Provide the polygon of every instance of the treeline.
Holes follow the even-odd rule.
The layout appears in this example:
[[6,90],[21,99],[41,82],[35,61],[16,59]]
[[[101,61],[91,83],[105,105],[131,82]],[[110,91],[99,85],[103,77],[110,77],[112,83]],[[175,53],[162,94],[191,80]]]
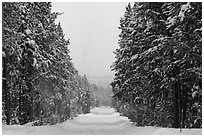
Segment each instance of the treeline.
[[56,25],[55,20],[60,13],[56,12],[51,12],[52,3],[38,2],[3,2],[2,5],[2,37],[3,42],[2,51],[3,66],[2,77],[2,118],[4,123],[8,125],[15,124],[24,124],[29,122],[33,122],[33,125],[38,125],[53,124],[64,121],[75,116],[79,113],[89,113],[91,107],[95,106],[96,104],[93,94],[90,88],[90,84],[85,76],[80,76],[71,61],[68,46],[70,44],[69,40],[65,40],[63,31],[60,24]]
[[134,3],[133,6],[129,4],[126,8],[125,14],[121,19],[119,28],[121,32],[119,36],[119,48],[115,50],[116,60],[112,66],[112,70],[115,71],[115,77],[113,82],[111,83],[114,94],[113,99],[113,104],[120,113],[128,117],[138,126],[156,126],[180,128],[197,128],[202,127],[202,3],[200,2],[148,2],[143,2],[139,3]]
[[91,84],[91,89],[93,92],[93,94],[95,101],[97,107],[102,106],[111,106],[112,104],[112,100],[111,98],[112,94],[113,94],[110,86],[105,87],[96,85],[97,84]]

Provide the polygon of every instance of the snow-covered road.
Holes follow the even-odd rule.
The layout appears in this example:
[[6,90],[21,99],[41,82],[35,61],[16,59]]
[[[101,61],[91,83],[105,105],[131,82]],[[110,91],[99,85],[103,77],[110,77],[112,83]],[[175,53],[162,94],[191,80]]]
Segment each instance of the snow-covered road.
[[127,117],[120,116],[113,108],[107,107],[98,107],[100,108],[95,108],[91,110],[91,113],[87,114],[80,115],[77,117],[71,120],[66,121],[66,122],[50,126],[38,126],[33,127],[28,124],[26,125],[21,126],[17,125],[11,126],[7,126],[3,125],[2,128],[3,128],[2,133],[5,134],[18,134],[51,135],[66,135],[70,134],[75,135],[87,135],[91,134],[100,135],[123,135],[132,134],[139,135],[143,134],[144,135],[163,134],[167,135],[178,134],[186,134],[197,135],[195,134],[201,135],[203,130],[199,129],[190,129],[192,130],[186,129],[184,130],[180,133],[178,129],[163,128],[155,127],[136,127],[131,123]]

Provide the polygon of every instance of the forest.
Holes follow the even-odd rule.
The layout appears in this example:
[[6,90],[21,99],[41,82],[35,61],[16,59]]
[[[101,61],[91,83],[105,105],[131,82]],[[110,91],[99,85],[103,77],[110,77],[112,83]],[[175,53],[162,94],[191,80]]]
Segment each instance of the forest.
[[114,78],[110,84],[105,87],[90,83],[86,75],[81,75],[73,64],[69,49],[70,39],[65,39],[65,35],[60,23],[55,24],[56,18],[64,13],[52,12],[52,2],[2,2],[2,120],[3,124],[8,125],[32,123],[33,126],[46,125],[51,125],[63,122],[78,116],[78,114],[84,114],[89,113],[92,108],[100,106],[112,106],[122,116],[128,117],[136,126],[152,126],[176,128],[202,128],[202,2],[140,2],[130,3],[126,6],[124,15],[121,15],[119,27],[120,33],[118,37],[118,48],[114,50],[115,58],[111,70],[114,74]]
[[120,31],[118,43],[118,47],[114,52],[116,58],[111,68],[115,75],[114,79],[111,83],[113,94],[113,105],[121,115],[126,116],[134,122],[136,126],[154,126],[178,128],[202,128],[202,2],[140,2],[140,3],[128,4],[128,5],[124,14],[121,18],[119,27]]
[[97,85],[90,83],[85,75],[81,76],[74,66],[71,58],[69,52],[70,39],[66,40],[60,23],[56,25],[55,22],[56,18],[62,14],[62,13],[51,11],[52,5],[50,2],[4,2],[2,5],[2,20],[3,24],[2,39],[3,43],[2,50],[2,121],[7,125],[19,124],[22,125],[31,122],[35,125],[43,125],[60,123],[77,116],[77,114],[82,114],[89,113],[90,109],[101,104],[94,95],[97,92],[99,92]]

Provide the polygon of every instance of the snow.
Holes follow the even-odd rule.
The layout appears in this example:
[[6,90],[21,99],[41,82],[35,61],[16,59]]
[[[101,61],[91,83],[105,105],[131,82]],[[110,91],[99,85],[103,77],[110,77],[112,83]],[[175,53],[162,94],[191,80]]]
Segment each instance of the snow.
[[132,56],[131,59],[132,60],[134,60],[138,58],[139,56],[140,55],[136,54]]
[[188,3],[181,6],[181,9],[178,16],[179,16],[181,21],[183,21],[185,17],[185,12],[189,10],[191,8],[190,3],[189,1]]
[[152,127],[138,127],[134,126],[132,122],[131,123],[127,117],[120,116],[113,108],[107,107],[99,107],[97,108],[93,108],[89,114],[82,114],[75,118],[59,124],[46,126],[31,126],[31,124],[21,125],[11,125],[13,126],[2,125],[2,134],[5,135],[91,135],[89,134],[96,135],[150,135],[183,135],[181,134],[188,135],[201,135],[202,133],[202,129],[182,129],[181,133],[179,129],[168,128]]
[[177,16],[173,16],[175,17],[168,17],[167,20],[167,25],[168,23],[167,28],[169,28],[175,24],[176,24],[176,20]]

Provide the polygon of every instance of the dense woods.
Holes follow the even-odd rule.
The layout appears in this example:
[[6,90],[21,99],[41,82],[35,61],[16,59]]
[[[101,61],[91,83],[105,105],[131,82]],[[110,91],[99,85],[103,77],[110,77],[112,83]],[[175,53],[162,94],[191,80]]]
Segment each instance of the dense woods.
[[138,126],[156,126],[180,128],[197,128],[202,127],[202,3],[194,2],[159,2],[142,2],[127,5],[124,16],[121,18],[119,28],[121,32],[119,35],[119,47],[114,51],[116,60],[111,67],[115,73],[115,77],[111,84],[113,92],[113,105],[121,114],[126,116]]
[[77,114],[84,114],[89,113],[91,108],[99,106],[108,106],[112,105],[120,114],[128,117],[137,126],[154,126],[180,128],[202,128],[202,3],[196,2],[141,2],[127,5],[124,15],[120,20],[120,31],[118,44],[119,46],[114,52],[116,60],[110,68],[115,74],[114,80],[110,84],[112,89],[108,86],[106,87],[98,86],[89,82],[86,75],[81,76],[73,64],[70,56],[69,49],[70,40],[65,38],[61,25],[55,23],[56,18],[63,13],[51,12],[52,4],[49,2],[2,2],[2,119],[3,123],[9,125],[18,124],[22,125],[31,122],[34,126],[60,123],[77,116]]
[[54,20],[62,13],[55,12],[51,12],[52,3],[38,2],[19,2],[21,3],[13,2],[4,2],[2,5],[2,28],[3,26],[2,39],[3,42],[2,51],[3,68],[2,75],[3,86],[2,91],[2,118],[4,123],[8,125],[15,124],[24,124],[29,122],[33,122],[33,125],[42,125],[59,123],[76,116],[80,113],[90,113],[90,108],[96,106],[96,100],[93,95],[93,90],[86,76],[81,76],[72,64],[68,46],[70,42],[64,38],[64,34],[60,24],[56,25]]

